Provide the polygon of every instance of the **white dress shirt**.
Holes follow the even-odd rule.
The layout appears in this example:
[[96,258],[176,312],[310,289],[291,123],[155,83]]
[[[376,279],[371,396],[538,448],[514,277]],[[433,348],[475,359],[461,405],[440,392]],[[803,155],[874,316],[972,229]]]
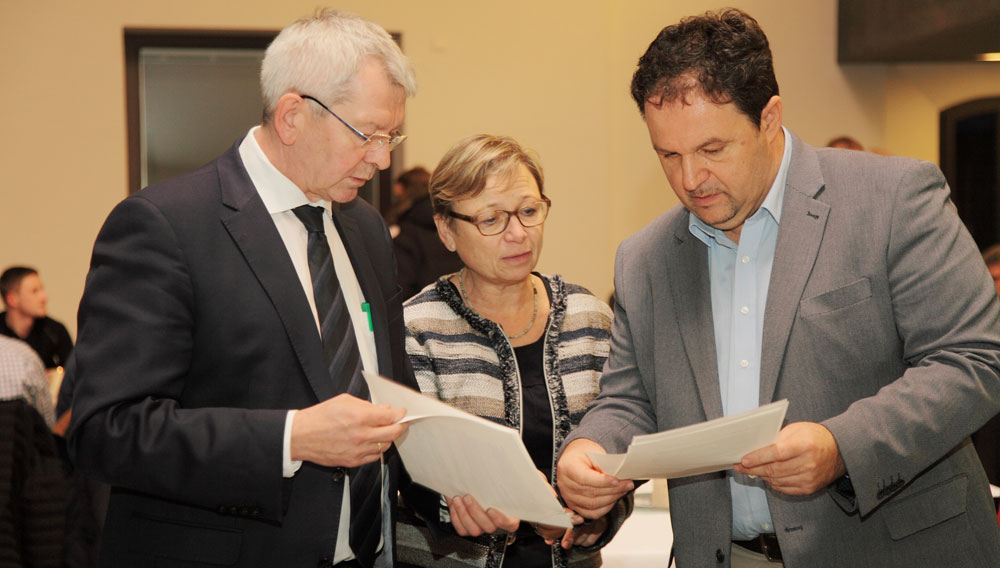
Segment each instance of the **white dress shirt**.
[[[252,182],[261,198],[285,245],[313,314],[317,328],[317,333],[321,333],[321,324],[315,304],[307,251],[308,231],[292,210],[302,205],[321,206],[324,210],[324,228],[332,255],[337,277],[341,286],[357,339],[363,367],[367,371],[378,374],[378,368],[374,334],[369,322],[369,316],[361,307],[366,301],[344,244],[332,220],[330,202],[323,200],[311,202],[301,188],[274,167],[256,140],[259,126],[254,126],[248,133],[239,147],[240,156]],[[353,558],[348,542],[350,514],[349,476],[345,476],[344,493],[334,563]],[[290,439],[295,410],[290,410],[286,419],[283,452],[283,475],[291,478],[301,465],[301,461],[290,460]]]

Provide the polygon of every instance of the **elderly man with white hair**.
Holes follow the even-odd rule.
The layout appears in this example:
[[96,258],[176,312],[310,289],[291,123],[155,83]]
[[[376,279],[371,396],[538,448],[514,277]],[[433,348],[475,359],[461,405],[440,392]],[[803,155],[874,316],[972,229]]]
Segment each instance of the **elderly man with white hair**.
[[284,28],[266,51],[261,73],[265,119],[225,154],[198,170],[150,187],[124,200],[112,211],[98,237],[79,313],[78,344],[68,372],[75,386],[69,448],[79,467],[113,486],[99,560],[102,566],[384,566],[393,564],[391,532],[399,460],[391,443],[404,432],[403,409],[372,405],[360,371],[372,371],[415,387],[403,350],[402,312],[388,232],[378,212],[356,196],[361,185],[390,163],[390,151],[400,143],[406,98],[416,92],[412,67],[385,30],[356,16],[325,10]]

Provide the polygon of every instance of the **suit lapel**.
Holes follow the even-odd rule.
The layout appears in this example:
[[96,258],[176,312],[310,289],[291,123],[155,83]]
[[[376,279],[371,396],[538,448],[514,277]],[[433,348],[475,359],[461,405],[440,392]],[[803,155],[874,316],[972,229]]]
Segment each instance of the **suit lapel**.
[[[688,232],[687,215],[682,213],[674,225],[673,235],[668,246],[673,247],[659,263],[670,282],[671,298],[657,298],[654,306],[661,302],[672,301],[685,350],[693,372],[706,417],[711,419],[723,416],[715,343],[707,253],[706,247]],[[677,361],[657,361],[657,367],[668,370],[677,365]],[[669,323],[658,319],[654,313],[655,330],[660,330]],[[651,282],[655,294],[665,294],[663,287]]]
[[242,165],[235,146],[227,158],[219,161],[220,177],[223,205],[221,220],[267,294],[279,316],[308,381],[319,401],[333,397],[333,384],[325,367],[323,353],[314,318],[285,246],[271,218]]
[[370,309],[369,312],[375,336],[379,373],[384,376],[393,376],[393,372],[388,341],[388,325],[386,304],[366,244],[354,219],[344,213],[338,205],[334,203],[333,218],[349,256],[355,273]]
[[813,150],[792,135],[788,142],[793,144],[778,236],[766,303],[762,342],[760,386],[760,404],[772,402],[792,325],[807,282],[816,261],[829,213],[829,206],[815,199],[824,184],[818,160]]

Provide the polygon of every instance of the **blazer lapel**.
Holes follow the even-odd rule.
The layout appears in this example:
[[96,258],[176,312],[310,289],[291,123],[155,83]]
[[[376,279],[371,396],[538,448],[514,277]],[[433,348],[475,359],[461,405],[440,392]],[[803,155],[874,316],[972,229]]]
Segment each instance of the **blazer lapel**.
[[235,146],[228,160],[220,160],[220,183],[224,208],[221,215],[221,220],[274,305],[309,383],[320,402],[333,396],[333,384],[325,367],[321,341],[317,332],[315,320],[284,244],[271,218],[242,165]]
[[[672,301],[685,350],[693,372],[706,417],[711,419],[723,416],[711,302],[711,288],[708,269],[707,248],[688,231],[687,214],[682,214],[674,227],[673,235],[668,246],[674,249],[661,259],[659,266],[669,280],[672,297],[660,297],[653,303],[654,307],[662,302]],[[654,314],[655,328],[659,330],[674,323],[659,318]],[[657,366],[669,370],[677,365],[677,361],[658,361]],[[651,282],[655,294],[664,294],[663,287]]]
[[393,376],[392,361],[388,341],[388,325],[386,304],[367,247],[355,220],[342,212],[337,203],[333,206],[333,219],[344,243],[365,298],[369,305],[369,313],[374,331],[379,374],[386,376]]
[[814,150],[804,145],[796,136],[791,135],[792,153],[787,179],[778,237],[767,296],[763,329],[760,383],[760,405],[772,401],[792,325],[807,282],[816,261],[829,213],[829,205],[814,199],[825,185]]

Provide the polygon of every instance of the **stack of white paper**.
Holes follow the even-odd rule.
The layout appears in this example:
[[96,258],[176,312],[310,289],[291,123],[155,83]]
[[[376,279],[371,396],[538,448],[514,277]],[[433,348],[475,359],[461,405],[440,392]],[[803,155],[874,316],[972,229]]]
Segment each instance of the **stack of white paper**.
[[527,521],[568,528],[572,525],[570,518],[556,498],[550,485],[538,472],[517,431],[462,411],[399,384],[369,373],[364,373],[374,403],[407,409],[405,420],[410,422],[408,432],[394,442],[413,481],[449,497],[472,495],[484,510],[491,507],[509,516]]
[[774,443],[783,421],[788,405],[788,400],[781,400],[747,412],[663,432],[634,437],[625,454],[588,454],[596,465],[604,472],[622,479],[676,478],[728,469],[746,454]]

